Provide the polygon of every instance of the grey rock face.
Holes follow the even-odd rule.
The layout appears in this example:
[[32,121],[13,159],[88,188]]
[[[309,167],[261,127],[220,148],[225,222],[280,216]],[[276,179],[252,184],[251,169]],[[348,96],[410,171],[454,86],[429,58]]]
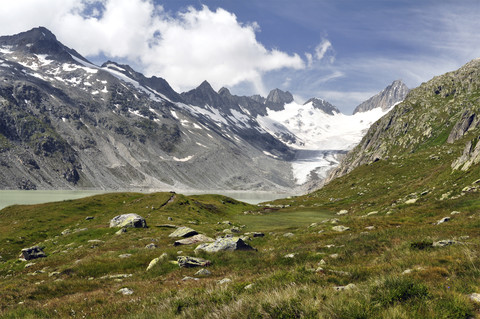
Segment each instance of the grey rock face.
[[21,257],[26,260],[30,260],[34,259],[47,257],[48,256],[44,253],[42,248],[38,246],[32,246],[34,247],[25,248],[21,250]]
[[211,243],[205,243],[200,245],[196,247],[195,251],[203,251],[213,253],[224,251],[248,250],[254,250],[251,246],[245,243],[241,238],[237,237],[232,237],[230,238],[218,238],[215,242]]
[[147,226],[146,222],[144,218],[137,214],[127,214],[119,215],[113,218],[110,222],[110,228],[116,227],[120,227],[125,228],[123,227],[140,228],[147,228]]
[[409,91],[408,87],[400,80],[396,80],[379,93],[356,107],[353,113],[354,114],[358,112],[365,112],[376,108],[380,108],[385,111],[397,103],[404,100]]

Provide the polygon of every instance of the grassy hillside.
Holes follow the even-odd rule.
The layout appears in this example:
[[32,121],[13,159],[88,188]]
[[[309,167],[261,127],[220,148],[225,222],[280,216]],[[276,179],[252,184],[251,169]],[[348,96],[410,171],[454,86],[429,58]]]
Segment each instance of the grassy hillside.
[[[471,293],[480,292],[478,245],[480,241],[480,217],[477,213],[480,202],[474,193],[467,193],[460,198],[437,202],[435,192],[422,195],[416,203],[385,206],[388,198],[396,198],[404,193],[394,187],[380,197],[380,187],[370,181],[371,189],[355,189],[353,184],[379,171],[386,171],[383,162],[368,168],[348,178],[349,185],[332,200],[327,199],[338,187],[333,184],[314,194],[278,201],[272,204],[292,205],[281,209],[253,206],[217,195],[185,196],[168,193],[145,194],[125,193],[100,195],[83,199],[31,206],[12,206],[0,211],[0,234],[2,262],[0,266],[0,315],[6,318],[78,317],[95,318],[121,317],[130,318],[440,318],[466,318],[476,314],[480,307],[468,298]],[[237,226],[242,233],[265,232],[265,237],[258,237],[246,242],[258,250],[194,255],[195,246],[172,246],[174,239],[167,237],[174,229],[158,226],[166,223],[189,226],[211,237],[224,234],[223,230]],[[108,227],[109,221],[115,215],[132,212],[145,216],[149,229],[131,229],[120,235],[114,235],[118,229]],[[183,255],[204,257],[212,262],[207,268],[212,274],[206,277],[194,276],[198,268],[182,268],[169,262],[175,260],[179,250]],[[47,257],[24,262],[17,260],[20,250],[35,244],[43,246]],[[153,269],[146,271],[150,261],[164,253],[169,256]],[[444,247],[433,247],[431,243],[443,239],[455,239],[458,243]],[[438,225],[432,224],[444,216],[452,217],[451,221]],[[337,232],[331,228],[340,224],[351,228],[347,231]],[[123,295],[118,292],[122,288],[133,289],[133,295]],[[341,209],[348,209],[347,215],[335,215]],[[200,280],[182,280],[185,276],[196,277]],[[230,283],[218,284],[224,278],[232,279]],[[334,182],[345,186],[346,178]],[[158,246],[154,249],[144,248],[151,243]],[[460,214],[450,216],[451,210],[458,210]],[[378,213],[363,217],[376,209]]]

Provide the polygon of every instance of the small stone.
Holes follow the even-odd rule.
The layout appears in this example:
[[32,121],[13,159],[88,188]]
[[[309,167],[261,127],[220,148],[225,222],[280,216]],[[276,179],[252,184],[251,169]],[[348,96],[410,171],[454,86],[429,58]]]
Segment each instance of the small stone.
[[254,238],[260,237],[264,237],[265,235],[264,233],[260,232],[253,232],[252,234]]
[[340,211],[335,214],[338,215],[339,215],[339,216],[348,214],[348,210],[340,210]]
[[128,258],[132,256],[132,254],[126,253],[127,254],[122,254],[117,257],[121,258]]
[[202,267],[210,265],[211,262],[202,258],[186,256],[178,256],[177,258],[177,262],[180,267],[188,268],[193,267]]
[[291,253],[286,255],[285,254],[284,258],[294,258],[295,256],[295,254],[293,253]]
[[115,235],[120,235],[127,232],[127,229],[126,228],[122,228],[116,232],[115,231]]
[[157,245],[153,243],[149,243],[151,244],[147,244],[145,247],[145,249],[153,249],[157,248]]
[[412,204],[416,203],[418,199],[417,198],[413,198],[413,199],[406,200],[405,203],[406,204]]
[[131,295],[135,292],[134,291],[128,288],[122,288],[118,290],[117,293],[120,293],[124,295]]
[[66,229],[62,231],[61,234],[62,235],[64,236],[70,234],[72,231],[70,229]]
[[457,211],[453,211],[449,214],[453,215],[457,215],[462,213],[458,211]]
[[285,237],[290,238],[295,236],[293,233],[289,232],[287,233],[286,233],[282,236]]
[[369,212],[366,216],[369,216],[378,214],[378,211],[371,211],[373,212]]
[[448,239],[450,240],[441,240],[433,243],[432,246],[435,247],[443,247],[454,244],[457,244],[458,242]]
[[435,225],[439,225],[446,222],[450,221],[452,219],[449,217],[445,217],[441,219],[435,223]]
[[21,250],[21,257],[23,257],[23,259],[28,260],[47,257],[46,256],[41,247],[37,246],[32,246],[34,247],[25,248]]
[[249,290],[253,288],[254,286],[253,282],[252,284],[250,284],[244,287],[245,290]]
[[337,259],[339,256],[340,255],[336,253],[334,254],[329,255],[329,257],[333,259]]
[[92,216],[88,216],[84,219],[87,220],[92,220],[95,218]]
[[183,281],[187,281],[191,280],[198,281],[199,279],[194,277],[188,276],[185,277],[181,280]]
[[232,282],[233,281],[229,278],[225,278],[220,280],[216,283],[220,285],[225,284]]
[[356,288],[356,285],[352,283],[349,284],[345,286],[336,286],[332,288],[337,291],[342,291],[354,289]]
[[169,221],[173,221],[173,218],[172,217],[168,217],[167,220]]
[[60,275],[60,272],[59,271],[55,271],[50,273],[49,272],[48,276],[51,277]]
[[331,224],[337,224],[340,220],[336,218],[332,219],[330,221]]
[[35,265],[35,263],[28,263],[23,267],[25,268],[29,268]]
[[212,275],[210,274],[212,273],[208,270],[204,268],[201,269],[194,274],[196,276],[200,276],[204,277]]
[[473,293],[469,295],[470,300],[474,301],[475,302],[480,303],[480,294],[478,293]]
[[332,230],[339,232],[342,232],[350,230],[350,228],[342,225],[340,225],[332,227]]
[[319,261],[321,262],[318,263],[318,265],[325,265],[326,263],[327,262],[323,259]]
[[404,275],[412,273],[413,270],[411,269],[407,269],[403,271],[402,274]]
[[313,228],[318,226],[318,223],[313,223],[309,225],[309,228]]
[[147,267],[146,271],[148,271],[154,267],[160,262],[166,259],[169,256],[165,253],[163,253],[160,257],[154,258],[154,259],[150,261],[149,265]]
[[375,226],[368,226],[366,227],[365,228],[365,229],[370,230],[374,230],[375,228]]

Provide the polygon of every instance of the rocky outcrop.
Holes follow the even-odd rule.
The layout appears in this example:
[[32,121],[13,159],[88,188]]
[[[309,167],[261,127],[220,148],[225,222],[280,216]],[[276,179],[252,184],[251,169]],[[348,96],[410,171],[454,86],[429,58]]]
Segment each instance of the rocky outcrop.
[[321,110],[327,114],[332,115],[336,114],[341,113],[339,109],[330,103],[322,99],[314,98],[312,98],[308,100],[303,104],[305,105],[309,103],[312,103],[313,107]]
[[200,245],[195,248],[195,251],[203,251],[213,253],[224,251],[248,250],[255,250],[251,246],[245,243],[241,238],[237,237],[228,237],[226,238],[218,238],[215,242],[211,243],[205,243]]
[[473,165],[480,163],[480,144],[477,138],[472,141],[468,141],[466,144],[462,155],[452,162],[451,166],[453,170],[459,170],[466,171]]
[[147,228],[146,220],[142,217],[140,215],[131,213],[132,214],[124,214],[116,216],[110,221],[110,228],[118,227],[123,228],[129,227],[132,228]]

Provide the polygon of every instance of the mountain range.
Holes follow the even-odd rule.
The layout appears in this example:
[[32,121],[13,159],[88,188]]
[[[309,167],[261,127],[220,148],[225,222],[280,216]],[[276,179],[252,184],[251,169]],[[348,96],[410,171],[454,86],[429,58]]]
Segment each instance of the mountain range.
[[226,87],[216,92],[206,80],[196,88],[187,92],[176,93],[165,79],[154,76],[149,78],[127,66],[109,61],[100,66],[94,65],[76,51],[65,46],[46,28],[40,27],[16,35],[0,37],[0,189],[95,189],[118,190],[134,189],[271,190],[292,192],[319,185],[344,154],[358,143],[370,125],[387,112],[391,106],[404,99],[409,89],[400,81],[396,81],[376,96],[357,107],[355,115],[345,116],[336,107],[321,99],[313,98],[302,104],[296,103],[291,93],[275,89],[265,98],[258,95],[249,97],[232,95]]

